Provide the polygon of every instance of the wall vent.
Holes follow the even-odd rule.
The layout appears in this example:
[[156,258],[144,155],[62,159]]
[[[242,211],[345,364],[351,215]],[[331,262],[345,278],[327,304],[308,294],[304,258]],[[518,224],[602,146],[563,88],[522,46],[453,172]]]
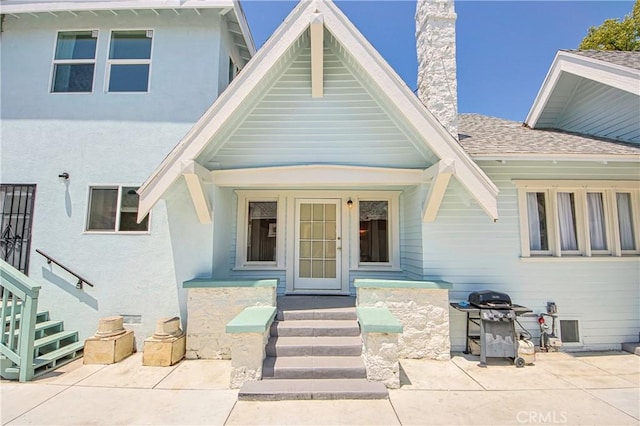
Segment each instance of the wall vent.
[[578,320],[560,320],[560,336],[563,343],[580,343],[579,324]]
[[120,314],[123,318],[123,323],[126,324],[132,325],[137,324],[141,324],[142,322],[142,315],[121,314]]

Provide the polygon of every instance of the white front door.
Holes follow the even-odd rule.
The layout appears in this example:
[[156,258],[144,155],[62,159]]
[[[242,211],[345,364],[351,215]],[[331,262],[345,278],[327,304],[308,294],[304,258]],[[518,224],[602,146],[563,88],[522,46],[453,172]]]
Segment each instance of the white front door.
[[341,229],[341,199],[296,199],[295,210],[294,290],[308,291],[313,290],[329,291],[334,290],[338,291],[342,289],[341,280],[341,252],[342,248]]

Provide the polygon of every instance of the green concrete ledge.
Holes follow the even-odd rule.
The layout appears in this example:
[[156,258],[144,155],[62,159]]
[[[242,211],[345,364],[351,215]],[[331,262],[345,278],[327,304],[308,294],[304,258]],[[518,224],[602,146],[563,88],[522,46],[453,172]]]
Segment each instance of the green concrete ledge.
[[268,330],[272,323],[276,313],[276,307],[268,306],[252,306],[244,309],[226,325],[226,333],[264,333]]
[[358,307],[356,310],[357,316],[363,333],[403,333],[403,325],[387,308],[381,307]]
[[424,281],[402,280],[369,279],[354,279],[354,286],[357,288],[375,288],[398,289],[406,288],[423,289],[437,289],[450,290],[454,287],[452,283],[444,281]]
[[197,278],[183,282],[183,288],[222,288],[245,287],[268,287],[277,288],[278,283],[278,279],[245,280],[240,280],[236,281],[230,280],[215,280],[208,278]]

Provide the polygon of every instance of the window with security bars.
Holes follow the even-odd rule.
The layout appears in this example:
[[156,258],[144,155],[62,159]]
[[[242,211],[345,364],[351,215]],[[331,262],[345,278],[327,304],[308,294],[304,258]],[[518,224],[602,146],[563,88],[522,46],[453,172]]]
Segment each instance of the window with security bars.
[[33,210],[36,185],[17,185],[1,184],[0,189],[0,255],[2,259],[25,274],[28,274]]

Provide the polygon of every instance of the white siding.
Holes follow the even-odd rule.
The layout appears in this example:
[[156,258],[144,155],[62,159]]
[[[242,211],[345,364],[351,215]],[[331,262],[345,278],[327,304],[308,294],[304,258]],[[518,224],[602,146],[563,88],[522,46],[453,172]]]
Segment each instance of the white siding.
[[414,187],[405,191],[401,198],[401,204],[403,212],[403,218],[401,221],[401,266],[408,279],[421,279],[423,274],[423,259],[422,222],[421,214],[422,210],[422,201],[425,197],[423,188],[418,187]]
[[[619,344],[626,341],[637,341],[640,324],[640,262],[636,259],[632,261],[590,261],[551,263],[530,263],[520,260],[519,213],[517,203],[517,191],[511,179],[638,179],[638,164],[559,163],[509,162],[481,162],[481,166],[500,189],[498,200],[500,219],[493,224],[476,204],[469,206],[459,196],[461,189],[456,182],[448,189],[436,222],[423,225],[425,277],[447,280],[455,284],[449,296],[452,301],[465,300],[471,291],[491,289],[508,293],[515,303],[530,307],[537,313],[543,312],[548,301],[557,303],[561,319],[579,319],[583,346],[575,347],[581,349],[619,349]],[[452,344],[457,351],[464,346],[464,314],[453,313],[451,326]],[[522,319],[521,323],[537,337],[538,327],[534,319]]]
[[559,80],[553,94],[549,99],[537,123],[536,128],[553,128],[640,144],[640,96],[593,81],[570,74],[564,73]]

